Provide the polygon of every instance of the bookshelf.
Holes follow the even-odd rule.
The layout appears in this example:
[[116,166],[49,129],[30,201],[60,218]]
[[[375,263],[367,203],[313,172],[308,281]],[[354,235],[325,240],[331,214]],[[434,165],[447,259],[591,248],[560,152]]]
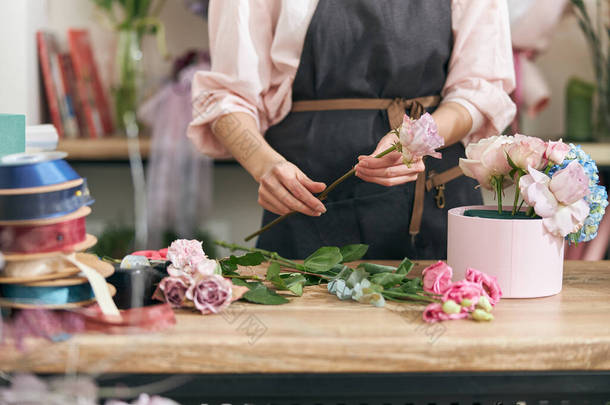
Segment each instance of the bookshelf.
[[[128,160],[128,153],[127,138],[123,137],[106,137],[108,138],[86,139],[77,138],[73,139],[63,139],[59,140],[57,150],[63,151],[68,153],[67,160],[78,161],[123,161]],[[141,137],[139,140],[140,151],[144,159],[148,158],[151,146],[151,140],[147,137]]]

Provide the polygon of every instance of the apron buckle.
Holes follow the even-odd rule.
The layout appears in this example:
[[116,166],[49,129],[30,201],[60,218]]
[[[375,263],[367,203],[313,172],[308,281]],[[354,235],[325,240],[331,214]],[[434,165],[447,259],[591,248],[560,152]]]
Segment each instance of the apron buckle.
[[441,184],[441,185],[435,187],[437,191],[437,193],[435,197],[437,208],[441,209],[445,208],[445,203],[446,203],[444,190],[445,192],[445,184]]

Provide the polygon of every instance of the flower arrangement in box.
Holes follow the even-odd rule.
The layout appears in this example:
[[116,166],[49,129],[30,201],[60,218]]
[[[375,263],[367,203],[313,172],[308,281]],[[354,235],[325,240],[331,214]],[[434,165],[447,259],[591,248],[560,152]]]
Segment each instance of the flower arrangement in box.
[[[564,239],[572,243],[584,242],[594,238],[608,202],[606,189],[600,185],[597,168],[594,161],[578,146],[553,141],[545,142],[537,138],[518,134],[514,136],[494,136],[469,145],[466,150],[466,159],[460,159],[460,166],[465,174],[478,180],[481,187],[495,191],[498,203],[497,209],[488,207],[460,207],[449,211],[448,263],[455,268],[458,275],[463,274],[468,266],[473,266],[497,277],[505,292],[505,296],[516,298],[536,297],[556,294],[561,290],[563,262]],[[515,183],[515,196],[512,207],[504,207],[502,203],[503,189]]]

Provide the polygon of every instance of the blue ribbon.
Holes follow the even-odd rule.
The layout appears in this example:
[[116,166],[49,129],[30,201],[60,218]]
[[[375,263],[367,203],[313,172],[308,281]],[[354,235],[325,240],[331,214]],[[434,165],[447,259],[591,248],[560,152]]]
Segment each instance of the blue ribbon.
[[43,305],[61,305],[86,301],[93,299],[94,295],[91,287],[89,283],[69,286],[30,286],[15,284],[4,284],[0,285],[0,294],[5,300],[20,304]]
[[40,219],[57,217],[65,215],[75,211],[85,205],[89,205],[94,202],[89,193],[86,181],[85,179],[82,184],[71,188],[49,192],[14,195],[0,195],[0,221]]
[[0,189],[12,189],[38,187],[52,185],[78,179],[80,177],[65,160],[60,159],[58,160],[47,161],[30,164],[4,166],[0,165]]

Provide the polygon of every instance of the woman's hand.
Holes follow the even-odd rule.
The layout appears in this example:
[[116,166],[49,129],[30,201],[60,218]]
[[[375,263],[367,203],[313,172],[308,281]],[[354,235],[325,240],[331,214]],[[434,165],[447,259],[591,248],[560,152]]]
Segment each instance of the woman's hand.
[[310,179],[296,166],[285,160],[273,164],[259,179],[259,194],[258,203],[264,208],[279,215],[283,215],[293,211],[297,211],[310,216],[319,216],[327,211],[322,202],[315,197],[312,193],[321,193],[326,187],[325,183],[315,182]]
[[392,152],[380,158],[373,157],[383,151],[389,148],[398,140],[396,135],[392,133],[388,133],[379,142],[376,149],[371,155],[358,157],[359,162],[355,167],[356,175],[363,180],[374,183],[386,186],[394,186],[416,180],[418,173],[425,171],[424,163],[421,159],[413,163],[409,167],[403,163],[402,154],[399,152]]

